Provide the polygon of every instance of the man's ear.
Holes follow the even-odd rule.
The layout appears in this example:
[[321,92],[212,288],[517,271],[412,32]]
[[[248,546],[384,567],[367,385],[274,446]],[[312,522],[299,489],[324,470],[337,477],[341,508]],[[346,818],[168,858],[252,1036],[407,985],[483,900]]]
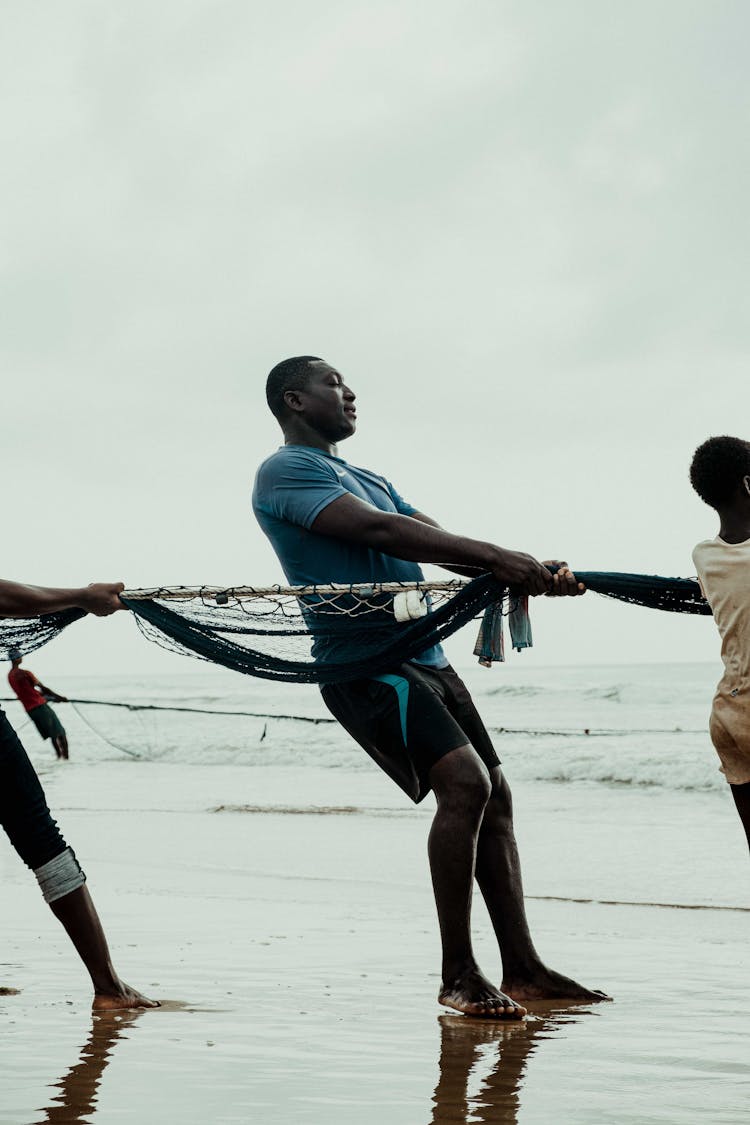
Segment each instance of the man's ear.
[[750,498],[750,475],[743,476],[743,486],[746,493]]
[[283,395],[283,399],[286,406],[291,412],[298,412],[303,408],[299,393],[297,390],[286,390]]

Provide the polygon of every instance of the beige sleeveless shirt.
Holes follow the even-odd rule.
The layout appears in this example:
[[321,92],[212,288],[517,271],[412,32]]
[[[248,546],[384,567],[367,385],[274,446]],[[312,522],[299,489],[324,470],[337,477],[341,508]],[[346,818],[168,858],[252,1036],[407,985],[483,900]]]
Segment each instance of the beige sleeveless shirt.
[[750,783],[750,539],[734,545],[717,538],[699,543],[695,548],[692,556],[704,594],[711,607],[722,641],[721,655],[724,666],[724,673],[717,687],[713,703],[710,725],[711,737],[721,760],[721,768],[731,785]]

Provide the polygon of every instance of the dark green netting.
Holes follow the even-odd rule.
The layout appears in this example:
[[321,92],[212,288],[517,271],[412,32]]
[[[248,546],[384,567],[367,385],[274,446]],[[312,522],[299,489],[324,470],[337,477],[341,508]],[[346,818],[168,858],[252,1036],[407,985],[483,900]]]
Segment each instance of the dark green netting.
[[633,573],[576,571],[576,577],[586,585],[588,589],[604,596],[636,605],[673,612],[708,615],[712,612],[701,591],[699,583],[695,579],[677,578],[667,578],[656,575],[646,575]]
[[281,681],[327,683],[358,679],[390,669],[438,643],[479,615],[488,605],[506,597],[503,589],[489,573],[467,584],[456,583],[449,597],[425,616],[403,623],[395,621],[392,596],[372,592],[372,587],[353,587],[334,596],[307,593],[303,599],[281,593],[247,600],[229,596],[227,602],[217,605],[213,599],[180,600],[123,598],[146,636],[164,647],[201,658],[250,675]]
[[84,610],[75,608],[30,618],[0,618],[0,659],[7,660],[14,650],[26,655],[41,647],[56,637],[68,625],[87,615]]
[[[451,635],[492,605],[502,604],[505,614],[517,603],[489,573],[467,583],[457,581],[437,594],[427,583],[432,609],[428,614],[402,623],[395,620],[393,595],[380,592],[378,587],[351,586],[335,595],[308,593],[302,598],[281,590],[251,597],[237,597],[231,589],[219,595],[202,591],[154,591],[143,597],[135,590],[122,599],[147,638],[173,651],[197,657],[243,673],[274,680],[319,683],[340,682],[378,674],[413,657]],[[695,580],[625,573],[576,571],[578,577],[592,591],[627,603],[674,612],[711,615]],[[49,641],[68,624],[84,615],[79,609],[32,619],[5,619],[0,622],[0,659],[16,648],[25,655]]]
[[[188,601],[124,599],[147,637],[170,649],[199,657],[245,673],[269,679],[319,683],[340,682],[375,675],[410,659],[432,645],[440,642],[491,606],[502,601],[506,614],[516,601],[488,574],[441,594],[432,593],[433,609],[429,615],[400,625],[393,620],[392,599],[381,595],[373,600],[356,587],[341,599],[319,598],[302,606],[297,598],[283,596],[236,601],[228,591],[228,604],[218,605],[210,598],[195,598]],[[591,591],[629,603],[674,612],[711,614],[696,580],[609,572],[576,572]],[[345,642],[345,659],[315,659],[311,650],[324,644],[334,653]]]

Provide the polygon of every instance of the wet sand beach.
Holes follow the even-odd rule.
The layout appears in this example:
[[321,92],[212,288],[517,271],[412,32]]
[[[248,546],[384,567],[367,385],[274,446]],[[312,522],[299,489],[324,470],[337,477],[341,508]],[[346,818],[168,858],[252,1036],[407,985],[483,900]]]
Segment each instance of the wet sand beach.
[[[104,769],[77,762],[45,774],[48,793],[85,865],[122,977],[165,1002],[160,1011],[92,1019],[85,975],[27,874],[7,848],[0,853],[4,897],[0,983],[23,991],[0,999],[3,1039],[0,1116],[3,1125],[71,1122],[279,1123],[426,1125],[439,1122],[563,1123],[745,1121],[750,1092],[747,937],[750,920],[746,855],[723,794],[639,793],[549,784],[516,786],[517,815],[532,926],[541,952],[551,964],[613,994],[615,1003],[576,1008],[534,1007],[523,1026],[491,1025],[443,1012],[437,1004],[439,949],[424,852],[430,809],[410,809],[375,771],[357,777],[330,770],[322,787],[319,771],[287,768],[252,770],[202,767],[175,767],[112,762]],[[488,921],[476,900],[477,953],[487,973],[499,973]],[[690,905],[712,908],[607,904],[603,900]]]

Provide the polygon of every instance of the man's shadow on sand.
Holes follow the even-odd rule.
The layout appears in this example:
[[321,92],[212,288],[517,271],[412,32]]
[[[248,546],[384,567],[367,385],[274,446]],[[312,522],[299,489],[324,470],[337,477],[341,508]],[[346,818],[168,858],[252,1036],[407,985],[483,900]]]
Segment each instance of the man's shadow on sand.
[[588,1007],[547,1008],[524,1021],[502,1022],[449,1014],[439,1016],[441,1039],[439,1066],[440,1074],[433,1096],[431,1125],[462,1125],[467,1121],[497,1125],[516,1125],[521,1104],[521,1092],[529,1058],[542,1041],[566,1024],[577,1022],[581,1015],[591,1013]]

